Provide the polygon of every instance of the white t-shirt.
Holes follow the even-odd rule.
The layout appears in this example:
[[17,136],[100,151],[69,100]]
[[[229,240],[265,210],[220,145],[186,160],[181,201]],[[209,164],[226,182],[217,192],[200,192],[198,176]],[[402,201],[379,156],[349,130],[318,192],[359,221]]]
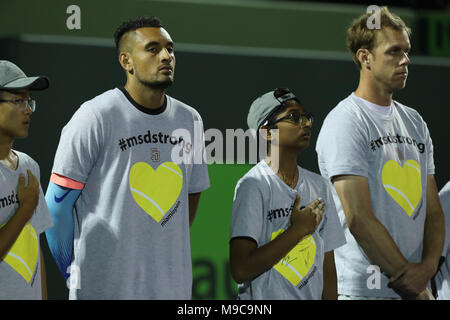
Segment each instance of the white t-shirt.
[[[42,299],[41,278],[40,250],[39,235],[52,226],[52,222],[41,187],[40,186],[39,201],[34,213],[21,232],[13,245],[3,259],[0,259],[0,300],[10,299],[17,300],[37,300]],[[17,191],[19,175],[24,173],[28,184],[28,177],[27,170],[30,170],[40,181],[40,170],[38,164],[30,157],[24,153],[13,150],[18,157],[18,168],[14,171],[0,163],[0,227],[7,223],[17,210],[19,205]]]
[[445,218],[445,239],[442,256],[445,257],[444,263],[442,264],[435,277],[437,293],[437,300],[450,300],[450,180],[442,189],[439,193],[439,195]]
[[358,99],[368,108],[377,113],[378,113],[383,116],[387,116],[391,115],[394,103],[392,101],[390,106],[383,106],[376,104],[354,95],[354,96],[358,101]]
[[248,282],[239,285],[239,299],[321,299],[323,286],[323,267],[324,253],[335,249],[345,243],[345,238],[339,222],[331,192],[331,188],[328,182],[320,176],[298,166],[299,178],[296,186],[293,190],[277,176],[266,162],[262,160],[240,179],[237,184],[233,201],[230,239],[238,237],[249,237],[255,240],[258,246],[261,247],[275,238],[290,226],[290,215],[297,193],[301,198],[300,205],[303,207],[320,197],[325,201],[325,211],[322,221],[313,234],[306,237],[272,268]]
[[[353,93],[342,101],[327,115],[318,137],[316,148],[321,174],[328,179],[338,175],[355,175],[368,177],[372,210],[379,221],[384,225],[406,259],[410,262],[421,262],[426,208],[427,175],[434,174],[433,147],[426,123],[416,111],[393,100],[392,112],[386,115],[382,115],[366,107],[362,100]],[[338,213],[345,232],[347,244],[335,251],[339,294],[365,296],[398,298],[399,296],[391,289],[387,288],[388,276],[381,274],[381,287],[368,286],[367,280],[372,274],[371,263],[347,227],[343,210],[335,189],[333,188],[333,195],[338,208]]]
[[121,90],[116,88],[108,91],[84,103],[77,111],[67,125],[63,128],[52,172],[86,184],[74,208],[75,224],[74,259],[72,263],[71,274],[76,270],[79,282],[75,282],[70,291],[70,299],[191,299],[192,275],[189,222],[188,194],[201,192],[209,187],[207,166],[204,160],[204,141],[202,120],[197,110],[167,95],[167,107],[158,114],[149,114],[139,110]]

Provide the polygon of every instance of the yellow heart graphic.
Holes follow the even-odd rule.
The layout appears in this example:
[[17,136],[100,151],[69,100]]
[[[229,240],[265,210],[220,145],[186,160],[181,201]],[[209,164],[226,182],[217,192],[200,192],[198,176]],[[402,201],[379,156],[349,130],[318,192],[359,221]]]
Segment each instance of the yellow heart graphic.
[[414,160],[407,160],[402,168],[395,160],[390,160],[385,163],[382,172],[382,182],[386,191],[404,210],[410,217],[420,202],[422,195],[421,172],[420,165]]
[[9,265],[18,273],[29,283],[30,282],[35,271],[38,259],[38,254],[39,248],[38,241],[38,237],[36,232],[32,225],[28,222],[24,227],[13,245],[7,254],[4,258],[4,262],[5,262]]
[[178,165],[172,162],[164,162],[155,171],[150,165],[145,162],[137,162],[132,167],[129,174],[129,185],[133,198],[140,207],[156,221],[159,222],[176,201],[181,191],[183,184],[183,174]]
[[[284,257],[273,267],[294,286],[297,286],[300,282],[308,273],[314,264],[316,252],[316,244],[314,238],[310,235],[303,239]],[[281,229],[271,234],[271,240],[274,239],[286,230]]]

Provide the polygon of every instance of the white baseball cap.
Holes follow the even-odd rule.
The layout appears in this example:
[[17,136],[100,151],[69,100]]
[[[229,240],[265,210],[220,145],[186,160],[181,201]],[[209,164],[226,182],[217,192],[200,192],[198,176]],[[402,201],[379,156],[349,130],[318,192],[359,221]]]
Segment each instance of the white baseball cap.
[[49,82],[48,78],[44,76],[40,76],[28,77],[25,74],[18,66],[11,62],[6,60],[0,60],[0,90],[8,90],[29,88],[31,90],[43,90],[49,88]]

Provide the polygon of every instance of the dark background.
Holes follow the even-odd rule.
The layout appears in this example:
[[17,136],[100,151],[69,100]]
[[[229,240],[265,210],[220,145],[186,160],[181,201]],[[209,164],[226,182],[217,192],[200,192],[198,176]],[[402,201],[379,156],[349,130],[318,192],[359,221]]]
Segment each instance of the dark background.
[[[22,68],[27,75],[47,75],[51,83],[49,90],[32,94],[37,101],[37,111],[33,114],[29,138],[15,141],[14,148],[27,153],[40,164],[42,188],[46,190],[61,130],[81,103],[109,89],[125,85],[125,76],[118,62],[112,38],[113,31],[123,20],[141,15],[158,15],[176,43],[176,68],[174,85],[168,89],[168,94],[196,108],[202,116],[205,128],[230,129],[247,129],[246,119],[249,106],[256,97],[277,87],[289,87],[302,101],[304,107],[316,116],[310,148],[302,153],[298,163],[304,167],[319,173],[315,149],[316,136],[327,113],[340,101],[356,89],[359,74],[345,48],[345,28],[353,19],[364,12],[368,4],[356,6],[351,5],[285,1],[103,1],[78,0],[81,11],[81,30],[69,30],[66,26],[66,8],[72,3],[64,0],[26,1],[4,0],[0,12],[0,59],[11,60]],[[430,2],[428,7],[442,11],[425,11],[411,2],[404,1],[403,8],[393,8],[413,28],[411,65],[406,88],[395,94],[394,99],[417,110],[427,123],[433,141],[437,184],[440,189],[450,178],[450,152],[448,148],[450,105],[450,26],[450,15],[443,11],[445,4]],[[203,205],[199,209],[196,234],[223,233],[226,240],[229,226],[223,225],[211,231],[203,214],[223,206],[222,218],[228,221],[230,201],[217,192],[203,199]],[[64,282],[48,250],[45,237],[41,237],[47,270],[49,299],[66,299],[67,293]],[[227,249],[221,249],[226,272],[215,277],[220,281],[230,281],[227,268]],[[235,185],[225,185],[225,180],[213,179],[211,187],[220,186],[232,192]],[[225,295],[202,295],[194,290],[194,297],[217,298]],[[210,177],[216,177],[215,166],[210,166]],[[203,247],[197,250],[208,256],[207,250]],[[194,260],[194,277],[196,265],[205,260]],[[230,174],[223,170],[222,177]],[[197,249],[193,245],[193,258]]]
[[[306,167],[318,172],[314,149],[316,136],[327,113],[356,88],[359,77],[358,71],[350,58],[345,59],[329,57],[325,58],[292,57],[262,56],[251,56],[248,52],[239,55],[239,49],[234,54],[199,52],[184,52],[182,48],[176,51],[177,62],[174,85],[167,90],[168,94],[178,98],[197,109],[202,116],[205,128],[217,128],[225,134],[226,128],[247,130],[246,118],[250,104],[258,96],[277,87],[289,87],[301,100],[306,109],[310,110],[315,116],[311,146],[302,156],[301,163]],[[34,36],[22,38],[0,40],[0,56],[4,59],[12,60],[30,75],[45,74],[51,79],[51,87],[47,90],[33,95],[37,100],[37,112],[33,115],[29,139],[15,141],[15,147],[19,150],[26,150],[41,166],[43,188],[46,187],[46,178],[50,174],[54,153],[57,147],[61,130],[82,103],[105,91],[125,84],[125,76],[117,61],[115,49],[111,46],[41,43]],[[449,88],[450,62],[435,64],[422,58],[416,61],[413,55],[406,88],[396,93],[394,99],[417,110],[427,122],[434,146],[437,184],[441,188],[450,176],[450,168],[445,166],[450,160],[450,153],[447,147],[450,92]]]

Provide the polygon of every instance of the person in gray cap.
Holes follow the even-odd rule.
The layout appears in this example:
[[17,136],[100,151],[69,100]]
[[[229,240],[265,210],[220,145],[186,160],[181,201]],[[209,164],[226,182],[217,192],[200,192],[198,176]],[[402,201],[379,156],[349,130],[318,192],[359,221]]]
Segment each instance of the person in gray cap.
[[43,90],[49,87],[49,81],[45,76],[29,77],[17,66],[11,62],[2,60],[0,64],[0,209],[0,300],[9,299],[46,299],[45,269],[42,255],[39,244],[39,235],[52,225],[50,216],[39,181],[40,177],[40,170],[38,164],[26,154],[12,149],[15,138],[27,138],[31,114],[35,111],[36,105],[35,101],[30,98],[30,90]]
[[337,282],[333,250],[345,243],[345,237],[339,222],[329,185],[324,178],[297,165],[297,155],[310,144],[313,117],[302,106],[298,98],[288,88],[278,88],[259,97],[251,105],[247,120],[248,126],[258,133],[260,129],[268,143],[267,156],[257,164],[239,180],[236,187],[232,209],[230,245],[230,263],[232,276],[238,284],[239,299],[337,299]]

